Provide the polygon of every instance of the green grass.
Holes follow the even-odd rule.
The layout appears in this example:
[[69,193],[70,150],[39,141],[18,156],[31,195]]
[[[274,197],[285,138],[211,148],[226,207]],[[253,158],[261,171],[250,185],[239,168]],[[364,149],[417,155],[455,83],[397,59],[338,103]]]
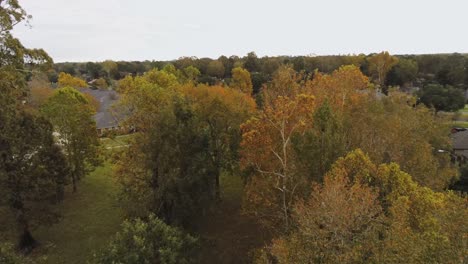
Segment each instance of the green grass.
[[117,205],[116,196],[118,189],[112,178],[112,166],[107,163],[84,178],[79,184],[77,193],[67,193],[64,203],[60,207],[63,218],[59,223],[48,227],[42,227],[34,232],[34,236],[41,244],[39,251],[35,253],[41,259],[45,259],[40,263],[84,263],[92,257],[93,253],[99,250],[108,244],[109,239],[117,232],[123,219],[121,211]]
[[134,134],[131,134],[127,135],[117,136],[114,138],[101,138],[101,143],[105,148],[109,149],[114,148],[118,148],[128,146],[128,145],[130,141],[134,136]]
[[453,126],[460,127],[468,128],[468,122],[462,121],[453,121]]

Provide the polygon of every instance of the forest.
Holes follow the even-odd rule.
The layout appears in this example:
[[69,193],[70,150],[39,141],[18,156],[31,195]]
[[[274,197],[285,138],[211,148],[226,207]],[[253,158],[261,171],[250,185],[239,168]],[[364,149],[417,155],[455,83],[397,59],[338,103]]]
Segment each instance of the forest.
[[[26,48],[11,32],[15,26],[30,17],[16,0],[0,0],[0,194],[0,263],[91,263],[95,264],[130,263],[466,263],[468,259],[468,164],[454,149],[451,128],[463,130],[464,122],[457,121],[465,108],[468,85],[468,54],[391,55],[387,52],[354,55],[258,57],[253,51],[243,57],[222,55],[219,59],[184,57],[171,61],[116,61],[55,63],[45,50]],[[98,134],[95,116],[102,103],[84,90],[115,91],[116,103],[109,109],[119,121],[118,127],[103,134]]]

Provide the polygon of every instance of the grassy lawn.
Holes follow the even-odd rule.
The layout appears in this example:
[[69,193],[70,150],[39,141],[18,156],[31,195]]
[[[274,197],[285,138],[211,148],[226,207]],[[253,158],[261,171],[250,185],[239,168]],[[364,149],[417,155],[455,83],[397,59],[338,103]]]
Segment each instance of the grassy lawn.
[[117,187],[111,176],[112,168],[110,164],[106,163],[84,178],[79,184],[77,194],[67,193],[64,203],[60,205],[63,218],[58,224],[46,227],[42,227],[34,232],[34,236],[41,244],[40,250],[36,253],[39,257],[41,263],[85,263],[93,254],[96,251],[107,245],[108,241],[119,229],[122,219],[122,214],[116,203]]
[[117,136],[114,138],[101,138],[101,144],[107,148],[118,148],[127,146],[134,135],[135,134],[131,134],[127,135]]

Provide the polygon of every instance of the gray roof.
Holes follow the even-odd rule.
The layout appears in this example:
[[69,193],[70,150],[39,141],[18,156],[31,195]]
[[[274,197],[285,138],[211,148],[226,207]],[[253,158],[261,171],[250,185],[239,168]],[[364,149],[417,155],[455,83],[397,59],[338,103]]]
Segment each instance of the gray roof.
[[462,131],[451,134],[451,136],[453,144],[453,149],[456,150],[468,150],[468,130],[464,131]]
[[114,127],[118,126],[119,122],[123,119],[117,115],[112,111],[112,107],[117,103],[119,99],[118,95],[115,91],[109,90],[96,90],[88,88],[84,88],[86,89],[81,89],[82,92],[89,94],[95,98],[100,104],[99,110],[97,112],[94,117],[96,122],[96,125],[98,129]]

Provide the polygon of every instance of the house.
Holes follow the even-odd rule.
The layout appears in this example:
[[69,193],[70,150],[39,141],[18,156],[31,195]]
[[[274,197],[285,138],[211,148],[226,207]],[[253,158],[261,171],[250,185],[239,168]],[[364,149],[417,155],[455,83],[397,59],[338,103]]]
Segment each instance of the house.
[[115,91],[111,90],[102,90],[86,88],[81,90],[81,92],[91,95],[94,98],[99,102],[100,106],[97,112],[94,116],[95,122],[96,120],[97,131],[99,135],[103,135],[107,132],[112,131],[121,130],[120,122],[124,119],[123,115],[116,112],[113,108],[119,100],[119,96]]
[[458,129],[453,129],[452,132],[451,137],[453,144],[453,151],[457,158],[457,161],[461,163],[465,163],[468,159],[468,130]]

